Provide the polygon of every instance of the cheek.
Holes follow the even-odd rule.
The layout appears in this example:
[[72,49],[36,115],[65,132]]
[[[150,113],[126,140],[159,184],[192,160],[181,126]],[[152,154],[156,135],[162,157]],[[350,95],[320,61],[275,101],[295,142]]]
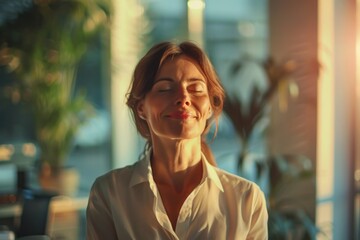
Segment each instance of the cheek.
[[156,119],[161,112],[164,107],[165,102],[163,101],[158,101],[157,99],[149,98],[150,99],[146,99],[144,103],[144,111],[147,118],[150,119],[155,117]]
[[211,107],[210,100],[207,96],[207,98],[204,98],[198,101],[198,105],[201,113],[203,116],[207,118],[209,115],[209,114]]

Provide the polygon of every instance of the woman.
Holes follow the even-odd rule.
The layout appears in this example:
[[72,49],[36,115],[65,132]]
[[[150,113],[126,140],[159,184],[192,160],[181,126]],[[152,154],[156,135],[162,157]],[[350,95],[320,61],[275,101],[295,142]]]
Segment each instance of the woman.
[[132,84],[128,95],[127,104],[130,108],[138,131],[147,141],[144,157],[133,165],[112,171],[98,178],[92,187],[87,210],[87,239],[267,239],[267,211],[264,196],[258,186],[251,182],[216,168],[212,154],[204,139],[211,123],[216,122],[222,110],[224,98],[224,91],[212,66],[204,52],[193,43],[185,42],[178,45],[170,42],[164,42],[154,46],[140,61],[135,69]]

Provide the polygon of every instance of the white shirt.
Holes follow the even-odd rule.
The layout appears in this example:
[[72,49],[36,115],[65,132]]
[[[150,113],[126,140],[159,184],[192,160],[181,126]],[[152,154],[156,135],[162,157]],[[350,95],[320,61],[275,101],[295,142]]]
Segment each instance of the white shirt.
[[218,240],[227,239],[253,239],[260,240],[267,239],[267,223],[268,215],[264,195],[257,185],[238,176],[228,173],[209,164],[203,155],[202,157],[203,169],[203,176],[200,183],[187,198],[181,207],[176,225],[175,232],[173,229],[164,207],[157,187],[153,179],[151,166],[148,153],[146,157],[133,165],[114,170],[96,179],[92,187],[87,208],[87,239],[152,239],[214,239]]

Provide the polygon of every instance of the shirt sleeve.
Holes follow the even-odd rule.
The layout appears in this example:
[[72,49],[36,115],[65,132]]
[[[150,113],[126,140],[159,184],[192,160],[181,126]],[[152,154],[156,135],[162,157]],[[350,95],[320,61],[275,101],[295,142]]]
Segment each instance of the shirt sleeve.
[[254,194],[255,197],[253,201],[254,201],[254,210],[251,218],[250,229],[248,235],[246,239],[250,240],[254,239],[255,240],[267,240],[268,238],[268,215],[266,201],[263,192],[259,189],[257,188],[256,194]]
[[91,189],[87,208],[86,213],[86,240],[112,239],[117,239],[116,233],[108,199],[106,197],[106,188],[103,188],[98,178],[93,185]]

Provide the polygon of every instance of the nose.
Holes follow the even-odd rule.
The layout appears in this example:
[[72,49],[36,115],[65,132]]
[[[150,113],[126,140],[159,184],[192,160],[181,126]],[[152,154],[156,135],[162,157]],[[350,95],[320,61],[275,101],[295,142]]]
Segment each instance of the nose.
[[186,107],[190,106],[191,104],[190,98],[188,92],[184,89],[180,88],[178,91],[175,103],[177,106]]

